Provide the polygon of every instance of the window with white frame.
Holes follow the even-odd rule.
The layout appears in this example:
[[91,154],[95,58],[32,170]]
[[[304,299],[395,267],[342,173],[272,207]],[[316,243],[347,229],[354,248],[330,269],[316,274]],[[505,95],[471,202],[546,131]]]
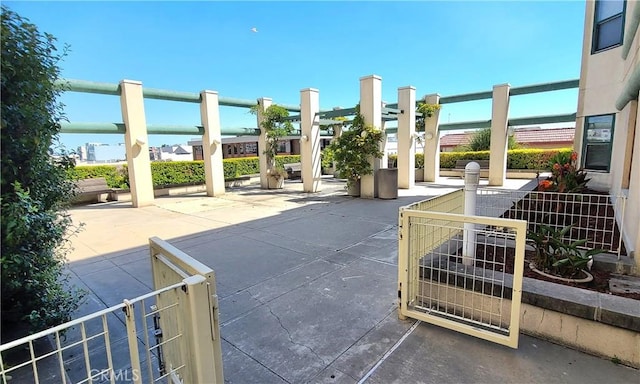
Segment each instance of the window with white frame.
[[585,119],[584,143],[583,148],[582,165],[584,169],[591,170],[609,172],[610,166],[615,117],[614,113],[609,115],[590,116]]
[[624,22],[625,0],[597,0],[595,3],[595,12],[593,36],[593,42],[592,53],[594,53],[611,48],[622,45],[624,33]]

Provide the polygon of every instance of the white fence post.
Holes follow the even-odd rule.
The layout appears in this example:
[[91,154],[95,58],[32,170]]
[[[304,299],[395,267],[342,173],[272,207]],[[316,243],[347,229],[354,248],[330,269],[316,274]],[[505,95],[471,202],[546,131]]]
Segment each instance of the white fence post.
[[[469,162],[465,168],[465,180],[464,189],[465,193],[464,204],[464,216],[475,216],[476,214],[477,189],[479,184],[480,170],[480,165],[475,162]],[[462,261],[463,265],[468,266],[473,265],[475,258],[476,237],[475,224],[466,222],[464,223],[463,240],[463,257]]]

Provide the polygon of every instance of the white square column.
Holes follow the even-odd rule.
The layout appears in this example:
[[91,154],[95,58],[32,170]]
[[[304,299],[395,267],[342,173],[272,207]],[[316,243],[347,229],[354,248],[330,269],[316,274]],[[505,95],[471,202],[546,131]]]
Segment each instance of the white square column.
[[301,164],[301,174],[304,192],[318,192],[321,185],[320,129],[319,118],[319,93],[318,89],[308,88],[301,91],[301,110],[300,114],[301,122],[301,138],[300,142]]
[[154,201],[154,194],[150,162],[148,139],[144,106],[142,83],[138,81],[126,80],[120,81],[120,96],[122,116],[126,131],[125,136],[126,155],[127,159],[129,179],[133,207],[140,207],[152,205]]
[[271,159],[264,153],[267,147],[266,138],[266,132],[262,125],[264,118],[264,111],[272,105],[272,98],[258,98],[257,123],[258,127],[260,130],[260,134],[258,138],[258,151],[260,175],[260,184],[262,189],[268,189],[269,187],[267,171],[269,168],[269,162],[274,161],[276,159]]
[[[437,109],[431,117],[425,119],[425,129],[423,151],[424,149],[424,182],[435,182],[439,174],[440,164],[439,121],[440,109]],[[439,104],[440,96],[439,94],[431,94],[425,96],[424,99],[425,103],[435,105]]]
[[398,115],[397,144],[398,187],[404,189],[409,189],[415,186],[415,134],[416,112],[415,87],[409,86],[398,88],[398,108],[402,112]]
[[506,179],[507,149],[508,143],[508,124],[509,98],[510,84],[502,84],[493,86],[492,112],[491,129],[490,158],[489,167],[489,186],[503,186]]
[[217,196],[225,193],[225,189],[221,135],[221,131],[219,111],[219,100],[217,92],[204,90],[200,93],[201,99],[200,107],[201,117],[201,121],[204,128],[204,133],[202,137],[206,190],[207,196]]
[[[360,78],[360,112],[363,116],[365,123],[373,126],[378,129],[382,129],[382,112],[381,77],[376,75],[372,75]],[[381,168],[381,159],[371,158],[370,163],[373,169],[373,174],[362,176],[361,182],[360,197],[372,199],[377,197],[375,178],[377,170]],[[384,141],[380,145],[382,150],[384,150]]]

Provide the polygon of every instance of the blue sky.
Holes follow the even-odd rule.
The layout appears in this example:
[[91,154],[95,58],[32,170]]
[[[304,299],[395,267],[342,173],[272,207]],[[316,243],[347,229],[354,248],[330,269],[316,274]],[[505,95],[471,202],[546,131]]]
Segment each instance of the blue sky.
[[[57,38],[61,46],[67,43],[71,49],[61,65],[63,77],[102,82],[116,83],[123,79],[140,80],[144,86],[178,91],[197,92],[206,89],[218,91],[221,96],[252,100],[269,96],[277,103],[299,105],[300,90],[310,87],[319,89],[321,109],[330,109],[335,106],[352,107],[359,101],[359,77],[374,74],[382,77],[383,101],[397,102],[397,88],[409,85],[416,87],[418,97],[437,92],[444,96],[490,90],[493,85],[507,83],[516,86],[579,78],[585,1],[527,1],[321,2],[216,2],[7,2],[7,6]],[[122,122],[118,97],[69,93],[62,98],[69,121]],[[510,117],[576,112],[577,89],[543,94],[512,97],[510,108]],[[199,107],[195,104],[150,100],[145,102],[148,124],[200,125]],[[489,100],[445,105],[441,113],[441,122],[456,122],[491,118],[491,104]],[[222,107],[221,116],[222,127],[256,127],[255,118],[244,109]],[[66,135],[61,138],[69,149],[87,142],[115,143],[124,141],[120,135]],[[186,143],[192,136],[150,136],[150,145]]]

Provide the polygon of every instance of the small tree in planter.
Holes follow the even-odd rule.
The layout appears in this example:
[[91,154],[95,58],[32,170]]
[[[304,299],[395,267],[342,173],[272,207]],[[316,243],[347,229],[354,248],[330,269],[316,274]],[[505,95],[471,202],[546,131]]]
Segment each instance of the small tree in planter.
[[336,170],[341,177],[347,179],[347,188],[353,188],[360,180],[362,176],[373,174],[373,169],[370,163],[370,157],[382,158],[383,153],[380,149],[380,144],[383,138],[383,132],[379,129],[364,123],[364,117],[360,114],[359,105],[356,108],[356,114],[349,129],[343,132],[341,136],[334,139],[329,148],[333,154]]
[[421,114],[421,116],[416,116],[416,121],[415,125],[416,131],[421,132],[425,131],[426,120],[434,115],[441,108],[441,104],[429,104],[423,101],[419,101],[416,108],[416,112]]
[[[274,104],[265,109],[262,115],[263,119],[260,127],[264,129],[266,138],[266,148],[263,153],[267,156],[267,173],[270,180],[269,184],[269,188],[282,188],[284,179],[286,175],[284,168],[276,163],[275,158],[278,153],[280,139],[291,134],[294,128],[292,123],[286,119],[289,115],[288,110],[283,107]],[[250,112],[254,114],[258,113],[259,104],[251,108]]]

